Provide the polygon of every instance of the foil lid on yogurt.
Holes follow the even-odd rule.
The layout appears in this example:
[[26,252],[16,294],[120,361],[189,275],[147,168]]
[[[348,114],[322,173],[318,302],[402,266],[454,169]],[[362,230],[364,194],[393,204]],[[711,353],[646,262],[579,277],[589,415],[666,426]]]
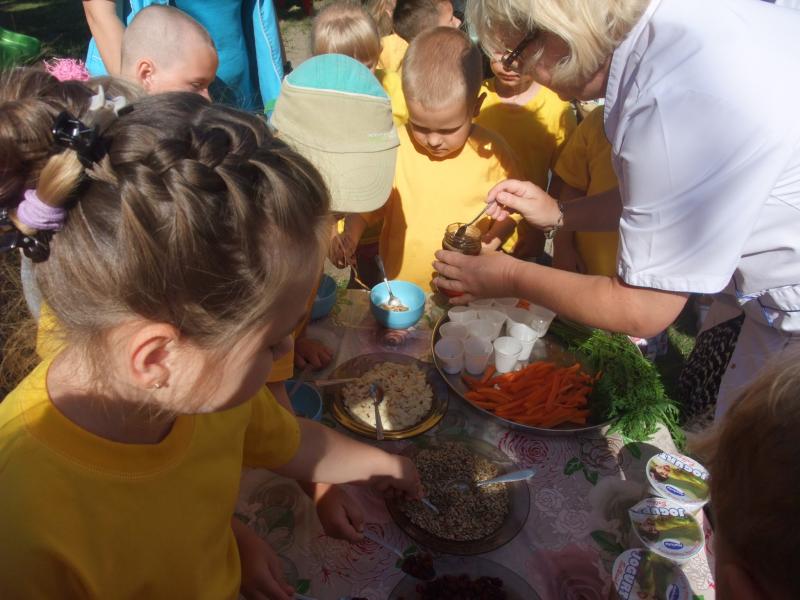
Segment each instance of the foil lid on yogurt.
[[635,533],[646,548],[659,555],[676,562],[685,562],[700,552],[704,546],[704,536],[702,528],[691,512],[679,504],[664,498],[647,498],[637,504],[629,510],[629,517]]
[[691,588],[686,577],[677,565],[645,549],[636,548],[625,551],[618,556],[613,566],[612,573],[613,583],[619,600],[691,600]]
[[656,495],[673,500],[688,507],[694,512],[709,501],[709,475],[707,470],[701,465],[689,457],[663,452],[650,458],[646,467],[646,472],[649,484]]

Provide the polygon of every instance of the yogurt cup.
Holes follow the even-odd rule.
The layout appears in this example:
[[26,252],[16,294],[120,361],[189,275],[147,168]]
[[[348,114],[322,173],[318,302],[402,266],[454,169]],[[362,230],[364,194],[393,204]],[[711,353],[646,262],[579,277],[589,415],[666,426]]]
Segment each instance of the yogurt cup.
[[441,362],[443,370],[448,374],[456,374],[460,373],[464,366],[464,352],[462,340],[455,338],[441,338],[434,346],[434,352],[436,356]]
[[690,600],[692,596],[689,582],[678,566],[659,556],[647,550],[639,548],[634,548],[626,551],[619,555],[615,561],[612,570],[612,579],[616,597],[620,600],[638,600],[642,598],[657,600]]
[[504,307],[516,307],[519,301],[518,298],[495,298],[493,303],[497,306]]
[[646,466],[646,473],[652,492],[656,495],[676,502],[694,514],[708,502],[710,493],[708,480],[709,476],[708,471],[701,465],[692,459],[682,455],[663,452],[650,458]]
[[490,298],[479,298],[481,299],[476,299],[468,303],[468,307],[475,309],[490,308],[494,303],[494,299]]
[[684,507],[670,500],[663,498],[646,498],[628,510],[634,533],[647,549],[674,562],[683,563],[699,553],[704,547],[704,535],[700,525],[692,514]]
[[449,309],[448,314],[449,319],[451,322],[462,323],[477,319],[477,312],[475,309],[464,306],[457,306]]
[[462,341],[468,337],[468,330],[464,324],[452,322],[448,322],[442,324],[439,330],[441,338],[451,337],[456,338]]

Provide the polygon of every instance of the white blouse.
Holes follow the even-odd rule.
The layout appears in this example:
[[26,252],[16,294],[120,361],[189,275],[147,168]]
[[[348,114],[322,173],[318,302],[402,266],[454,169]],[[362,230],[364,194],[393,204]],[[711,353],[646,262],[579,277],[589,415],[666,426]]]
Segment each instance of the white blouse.
[[613,54],[605,106],[606,133],[613,146],[614,166],[620,180],[623,208],[620,225],[619,275],[631,285],[672,291],[727,294],[761,325],[786,333],[800,331],[800,12],[753,0],[653,0],[639,22]]

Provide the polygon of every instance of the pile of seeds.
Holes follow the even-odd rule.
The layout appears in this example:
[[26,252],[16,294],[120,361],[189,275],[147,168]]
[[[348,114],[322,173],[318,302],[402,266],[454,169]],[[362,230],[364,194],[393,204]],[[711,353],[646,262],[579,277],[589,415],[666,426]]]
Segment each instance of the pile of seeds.
[[414,524],[441,538],[456,541],[473,541],[482,539],[499,529],[510,509],[509,493],[505,484],[478,487],[470,485],[468,490],[463,490],[453,484],[460,481],[472,484],[500,475],[498,468],[488,460],[472,453],[462,444],[447,442],[436,448],[421,450],[414,460],[430,501],[440,510],[438,515],[419,502],[404,502],[400,508]]

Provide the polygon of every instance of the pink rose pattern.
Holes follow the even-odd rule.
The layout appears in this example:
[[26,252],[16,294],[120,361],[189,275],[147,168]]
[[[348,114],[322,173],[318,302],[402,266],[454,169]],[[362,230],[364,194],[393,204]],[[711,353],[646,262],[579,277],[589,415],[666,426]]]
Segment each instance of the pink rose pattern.
[[570,545],[556,551],[544,550],[534,553],[526,563],[528,579],[543,600],[605,600],[609,597],[610,587],[610,577],[603,566],[596,550],[588,546]]

